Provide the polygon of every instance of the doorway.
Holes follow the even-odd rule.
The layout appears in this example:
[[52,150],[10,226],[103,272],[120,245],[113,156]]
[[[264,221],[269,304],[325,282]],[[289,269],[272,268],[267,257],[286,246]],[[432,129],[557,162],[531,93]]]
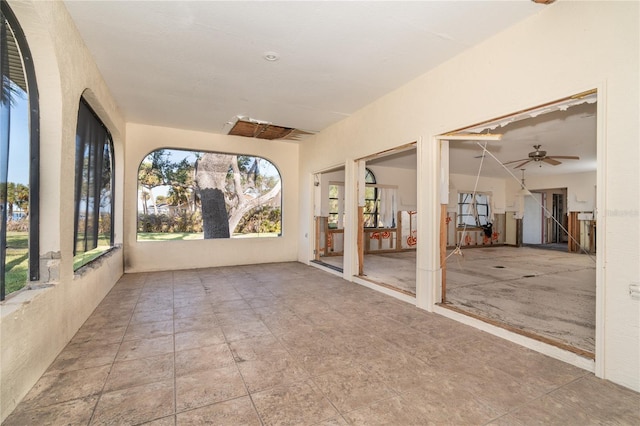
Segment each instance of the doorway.
[[523,243],[529,245],[539,245],[543,244],[543,234],[544,230],[543,223],[544,194],[533,192],[531,194],[525,197],[525,204],[523,222]]
[[[593,187],[597,181],[596,140],[596,95],[595,91],[571,97],[507,117],[441,136],[444,161],[448,164],[447,173],[448,200],[441,208],[446,216],[441,222],[441,235],[443,251],[442,298],[441,306],[591,359],[595,359],[596,313],[596,258],[583,251],[579,253],[540,251],[543,247],[567,240],[567,217],[576,217],[576,228],[587,228],[587,221],[595,217],[596,202]],[[455,215],[462,210],[455,204],[459,194],[466,192],[491,194],[492,235],[505,234],[502,240],[490,238],[486,229],[479,226],[461,228]],[[527,169],[527,183],[515,177],[513,169]],[[574,232],[580,246],[589,245],[580,232]],[[561,190],[548,190],[540,188],[561,188]],[[488,136],[494,136],[502,140],[492,140]],[[524,243],[525,247],[519,247],[518,241]],[[505,227],[499,226],[504,219]]]
[[357,277],[375,285],[399,293],[404,297],[414,298],[416,294],[417,206],[417,154],[415,142],[357,160],[364,169],[364,182],[359,182],[358,189],[359,221],[358,268]]

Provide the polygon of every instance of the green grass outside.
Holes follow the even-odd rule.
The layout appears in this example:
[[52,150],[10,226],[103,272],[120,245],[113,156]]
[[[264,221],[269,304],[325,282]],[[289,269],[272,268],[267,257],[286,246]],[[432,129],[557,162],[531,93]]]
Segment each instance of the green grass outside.
[[[28,232],[23,232],[7,231],[7,238],[6,264],[5,277],[5,289],[7,295],[21,289],[27,284],[28,272]],[[197,240],[203,238],[203,233],[138,233],[138,240],[143,241]],[[109,249],[108,242],[101,237],[100,246],[90,251],[77,255],[74,259],[74,270],[75,270],[95,259]],[[277,237],[278,233],[263,233],[259,234],[234,234],[233,238],[268,237]]]
[[27,284],[28,268],[28,232],[23,232],[7,231],[7,245],[5,267],[5,289],[7,295],[23,288]]
[[[138,241],[167,241],[176,240],[180,241],[185,240],[196,240],[203,239],[203,233],[144,233],[138,232],[137,237]],[[233,238],[277,237],[278,233],[272,232],[274,233],[263,233],[257,234],[253,233],[249,234],[234,234]]]
[[160,232],[154,233],[144,233],[138,232],[137,237],[138,241],[159,241],[182,240],[194,240],[203,239],[203,233],[164,233]]
[[[85,265],[98,257],[111,248],[109,239],[110,235],[100,234],[98,236],[98,246],[94,249],[81,253],[74,255],[74,263],[73,267],[74,271]],[[81,240],[82,234],[78,236]]]

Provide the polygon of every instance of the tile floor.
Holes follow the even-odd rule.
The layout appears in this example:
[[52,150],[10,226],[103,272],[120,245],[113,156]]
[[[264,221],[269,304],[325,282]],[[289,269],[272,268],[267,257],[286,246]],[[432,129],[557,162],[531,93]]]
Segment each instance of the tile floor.
[[130,425],[139,424],[162,425],[205,424],[228,425],[368,425],[485,424],[506,425],[539,424],[579,425],[594,424],[640,425],[640,395],[573,367],[442,317],[427,312],[298,262],[181,271],[124,275],[3,425]]

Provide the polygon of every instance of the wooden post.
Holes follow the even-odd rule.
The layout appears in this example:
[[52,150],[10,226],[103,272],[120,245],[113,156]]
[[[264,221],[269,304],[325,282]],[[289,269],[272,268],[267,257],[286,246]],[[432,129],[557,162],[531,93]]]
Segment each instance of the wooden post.
[[396,236],[396,250],[399,251],[402,249],[402,213],[400,210],[397,214],[396,229],[397,229]]
[[569,233],[568,250],[570,252],[580,252],[580,246],[579,242],[580,238],[580,222],[578,219],[578,212],[569,212],[568,221],[568,235]]
[[360,276],[364,275],[364,215],[364,207],[359,205],[358,210],[358,233],[357,237],[358,259],[358,275]]
[[315,242],[314,259],[316,260],[320,260],[320,217],[316,216],[315,219]]
[[441,302],[446,304],[446,263],[447,231],[447,225],[446,221],[447,213],[447,204],[441,204],[440,237],[440,263],[442,278],[442,298]]

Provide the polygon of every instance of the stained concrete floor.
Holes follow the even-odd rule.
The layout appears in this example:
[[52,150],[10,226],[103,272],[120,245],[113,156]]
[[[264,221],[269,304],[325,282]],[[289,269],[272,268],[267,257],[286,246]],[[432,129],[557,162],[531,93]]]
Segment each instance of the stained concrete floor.
[[181,425],[204,424],[231,425],[530,425],[640,424],[640,394],[597,378],[588,372],[395,299],[298,262],[124,275],[3,425]]
[[[556,249],[548,250],[532,247],[503,247],[462,248],[463,256],[451,255],[452,250],[448,250],[446,298],[448,305],[489,320],[548,339],[561,345],[567,345],[588,353],[595,352],[595,265],[594,258],[584,254],[569,253]],[[383,254],[367,254],[364,261],[366,278],[376,282],[382,282],[406,292],[415,294],[416,285],[415,276],[415,251]],[[342,266],[342,257],[324,257],[322,261]]]
[[453,305],[467,311],[555,341],[593,353],[595,349],[595,297],[596,283],[594,259],[586,255],[534,248],[491,247],[483,248],[463,249],[463,256],[454,255],[448,258],[446,300]]
[[[364,278],[398,289],[407,293],[415,295],[416,287],[416,254],[415,250],[393,253],[366,254],[364,258]],[[343,263],[343,256],[327,256],[321,258],[321,262],[328,264],[342,271]]]

